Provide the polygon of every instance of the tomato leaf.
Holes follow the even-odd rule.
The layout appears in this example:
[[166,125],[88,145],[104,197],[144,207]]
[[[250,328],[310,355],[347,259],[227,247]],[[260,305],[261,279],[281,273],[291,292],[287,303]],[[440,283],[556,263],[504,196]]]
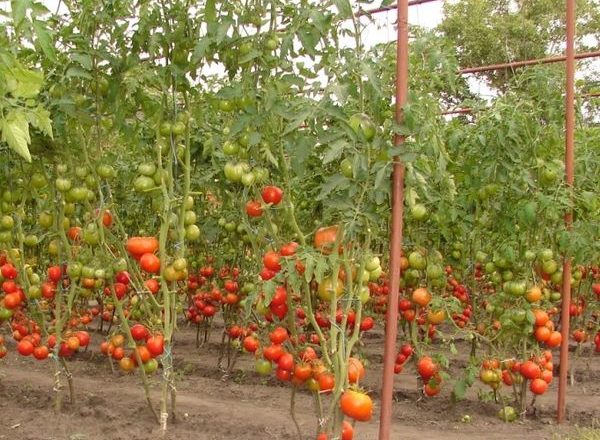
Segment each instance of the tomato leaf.
[[39,130],[46,135],[53,139],[53,135],[52,122],[50,118],[50,112],[42,107],[43,106],[38,106],[35,111],[27,113],[27,118],[30,124],[35,128]]
[[37,37],[37,42],[44,53],[48,59],[52,61],[56,61],[56,56],[52,38],[50,33],[48,29],[43,22],[37,20],[33,20],[32,26],[35,33]]
[[29,133],[29,126],[26,118],[23,112],[19,110],[12,110],[2,122],[1,129],[1,140],[7,143],[9,147],[22,157],[28,162],[31,162],[31,157],[28,146],[31,141]]
[[340,14],[340,18],[344,18],[343,19],[352,17],[353,12],[352,11],[352,7],[349,1],[350,0],[334,0],[334,2]]
[[15,89],[12,93],[14,97],[29,98],[33,98],[37,96],[43,84],[43,73],[19,67],[20,68],[15,69],[15,78],[17,81],[17,85]]
[[346,141],[340,138],[339,140],[330,144],[329,143],[329,147],[323,156],[323,164],[327,164],[331,162],[336,159],[340,159],[342,153],[348,145]]

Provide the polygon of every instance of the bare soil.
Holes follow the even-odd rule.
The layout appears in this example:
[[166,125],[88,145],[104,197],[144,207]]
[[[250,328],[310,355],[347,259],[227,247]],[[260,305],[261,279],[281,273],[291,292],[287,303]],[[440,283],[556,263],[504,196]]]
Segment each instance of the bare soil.
[[[103,338],[101,334],[92,334],[94,350],[79,354],[68,363],[74,377],[76,400],[74,405],[69,404],[67,389],[61,391],[65,401],[64,409],[60,415],[53,411],[54,392],[51,359],[43,362],[19,356],[11,345],[9,355],[0,362],[0,440],[142,440],[162,437],[146,405],[137,376],[112,373],[107,359],[100,354],[97,346]],[[210,341],[200,349],[195,349],[195,329],[183,326],[177,337],[174,358],[178,373],[177,387],[178,421],[169,425],[167,439],[224,440],[297,439],[289,414],[290,388],[272,379],[265,380],[253,373],[253,356],[241,354],[232,375],[226,379],[216,364],[219,354],[220,328],[214,331]],[[600,424],[600,364],[598,355],[590,354],[573,360],[575,384],[568,389],[568,425],[557,426],[554,421],[557,395],[557,378],[551,385],[549,391],[536,402],[536,413],[523,422],[505,423],[496,417],[500,404],[479,401],[477,394],[482,389],[478,384],[469,390],[466,400],[455,404],[450,401],[450,384],[438,397],[419,400],[416,377],[411,367],[396,376],[392,439],[420,440],[435,439],[455,440],[472,439],[501,440],[507,439],[554,440],[577,432],[579,427],[599,428]],[[371,391],[377,406],[381,381],[383,337],[381,332],[372,332],[365,341],[364,354],[371,360],[364,386]],[[306,439],[314,440],[316,429],[313,400],[308,392],[300,392],[296,399],[297,417]],[[378,436],[378,409],[371,422],[356,424],[355,440],[376,440]],[[159,374],[151,378],[153,396],[158,403]],[[451,372],[459,374],[461,363],[460,353]],[[459,353],[469,350],[458,345]],[[464,416],[470,416],[470,422],[462,421]]]

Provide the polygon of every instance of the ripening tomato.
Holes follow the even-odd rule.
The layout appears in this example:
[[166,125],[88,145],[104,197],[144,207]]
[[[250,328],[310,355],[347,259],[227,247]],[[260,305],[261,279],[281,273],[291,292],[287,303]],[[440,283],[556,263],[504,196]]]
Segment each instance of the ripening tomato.
[[77,331],[75,335],[79,341],[79,345],[82,347],[87,347],[89,344],[91,339],[89,333],[85,331]]
[[317,379],[319,386],[320,391],[324,393],[328,393],[332,391],[335,386],[335,377],[332,373],[324,372],[318,375]]
[[135,324],[130,328],[131,334],[134,340],[139,341],[146,339],[148,335],[148,331],[146,327],[144,325],[140,324]]
[[351,390],[346,390],[343,394],[340,400],[342,411],[345,415],[358,421],[368,421],[371,419],[373,412],[373,403],[371,398],[367,394]]
[[282,346],[277,344],[272,344],[268,346],[263,350],[263,354],[264,358],[268,360],[273,362],[277,362],[279,359],[284,353],[285,352]]
[[365,374],[365,369],[362,362],[358,358],[351,357],[348,362],[348,377],[349,383],[354,384],[358,383],[362,379],[364,378]]
[[325,227],[318,229],[315,233],[313,246],[320,251],[325,254],[328,254],[332,252],[334,243],[336,242],[338,231],[338,227],[336,224],[335,226]]
[[251,353],[255,353],[257,350],[259,346],[259,340],[254,336],[250,335],[250,336],[245,337],[243,342],[243,346],[245,350]]
[[138,258],[147,253],[154,254],[158,250],[159,244],[158,240],[154,237],[132,237],[127,240],[126,247],[128,252],[134,257]]
[[150,293],[154,294],[158,293],[159,289],[160,289],[160,285],[157,279],[152,278],[145,281],[144,284]]
[[431,295],[426,288],[421,287],[414,290],[411,296],[412,301],[416,304],[422,307],[425,307],[431,300]]
[[269,335],[270,340],[274,344],[279,345],[285,342],[289,337],[288,333],[286,329],[282,327],[276,327]]
[[4,300],[4,306],[5,308],[10,310],[15,309],[20,306],[21,302],[21,298],[19,294],[17,293],[10,293],[5,295]]
[[42,360],[46,359],[49,355],[49,350],[47,346],[39,346],[34,348],[33,353],[34,358],[38,360]]
[[30,340],[26,339],[22,339],[17,345],[17,350],[20,354],[24,356],[28,356],[32,354],[34,350],[34,346]]
[[438,372],[438,367],[430,356],[425,356],[418,360],[417,367],[417,371],[424,381],[428,381],[432,377]]
[[294,370],[294,359],[292,354],[290,353],[283,353],[279,358],[277,362],[278,363],[278,367],[279,369],[291,371]]
[[146,253],[141,256],[139,262],[141,267],[145,272],[150,273],[157,273],[160,271],[161,263],[159,257],[152,253]]
[[16,278],[18,273],[17,269],[10,263],[6,263],[0,268],[0,272],[3,278],[10,280],[12,280]]
[[268,204],[277,205],[282,201],[283,195],[283,190],[276,186],[267,186],[262,189],[261,195],[264,202]]
[[246,203],[246,207],[245,207],[247,215],[250,217],[259,217],[263,214],[263,210],[262,206],[260,202],[256,200],[251,200]]
[[527,361],[522,363],[520,367],[520,371],[521,375],[527,379],[532,380],[539,378],[541,374],[541,370],[539,366],[535,362],[531,361]]
[[284,257],[294,256],[299,245],[295,242],[291,242],[287,244],[282,246],[280,250],[280,255]]
[[273,251],[269,251],[264,255],[263,260],[264,266],[268,269],[274,272],[278,272],[281,270],[280,257],[278,253]]
[[540,395],[545,393],[548,387],[548,383],[544,380],[540,378],[535,378],[537,379],[533,379],[530,383],[530,389],[533,394]]
[[301,381],[305,381],[312,377],[312,369],[311,367],[308,363],[303,362],[296,364],[296,365],[294,369],[294,377]]
[[162,355],[164,348],[164,340],[163,336],[159,334],[154,335],[149,337],[146,341],[146,346],[152,357],[156,357]]
[[441,390],[441,388],[438,384],[434,384],[431,381],[424,385],[423,393],[424,392],[426,396],[431,397],[433,397],[439,394]]

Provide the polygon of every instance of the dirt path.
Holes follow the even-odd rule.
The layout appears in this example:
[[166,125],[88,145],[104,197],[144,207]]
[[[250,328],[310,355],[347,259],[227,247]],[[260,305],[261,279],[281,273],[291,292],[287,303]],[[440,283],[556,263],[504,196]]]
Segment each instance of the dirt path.
[[[111,373],[107,361],[97,354],[90,361],[88,355],[69,362],[74,375],[77,402],[74,408],[67,406],[62,414],[56,416],[52,410],[53,401],[51,363],[19,357],[13,351],[0,365],[0,440],[143,440],[161,437],[145,404],[137,377]],[[193,331],[185,330],[178,342],[175,361],[181,374],[178,378],[178,422],[169,427],[167,439],[223,440],[296,439],[295,431],[289,415],[290,389],[272,380],[265,381],[252,373],[252,358],[246,354],[240,357],[236,374],[226,382],[222,381],[220,371],[216,368],[217,346],[213,343],[202,349],[198,355],[193,344]],[[415,376],[409,372],[397,376],[392,439],[419,440],[433,439],[456,440],[472,439],[498,440],[526,438],[530,440],[555,440],[558,433],[568,432],[576,424],[591,426],[600,421],[600,367],[596,359],[591,368],[569,392],[569,410],[572,426],[558,429],[553,423],[556,383],[552,384],[550,392],[538,401],[538,417],[522,423],[506,424],[495,417],[499,405],[477,401],[477,387],[470,391],[467,400],[454,405],[448,400],[449,389],[437,398],[416,402]],[[314,440],[315,426],[312,396],[302,391],[297,397],[297,417],[306,440]],[[365,352],[373,360],[365,384],[377,399],[381,369],[377,337],[366,346]],[[371,422],[357,424],[355,440],[377,440],[377,412]],[[151,379],[153,396],[157,403],[159,375]],[[460,422],[464,415],[470,415],[470,423]],[[100,336],[94,334],[94,340],[99,342]]]

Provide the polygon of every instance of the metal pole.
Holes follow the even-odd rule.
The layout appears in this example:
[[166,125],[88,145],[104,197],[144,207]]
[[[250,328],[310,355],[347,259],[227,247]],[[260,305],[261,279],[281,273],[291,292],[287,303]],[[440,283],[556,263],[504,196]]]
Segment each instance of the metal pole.
[[[397,156],[393,159],[392,186],[392,220],[390,244],[390,288],[388,300],[386,319],[384,356],[383,377],[381,396],[381,408],[379,432],[379,440],[390,440],[393,397],[394,375],[394,367],[396,352],[396,341],[398,329],[398,302],[400,278],[401,274],[400,265],[400,259],[402,254],[403,219],[404,197],[404,166]],[[397,61],[396,70],[396,101],[395,116],[398,123],[403,121],[403,108],[407,102],[409,65],[408,46],[408,0],[401,0],[398,5]],[[395,144],[400,146],[404,141],[404,137],[396,135],[394,139]]]
[[[574,154],[575,132],[575,31],[576,24],[575,9],[575,0],[566,0],[567,9],[566,18],[567,31],[566,46],[566,96],[565,105],[566,109],[565,150],[565,176],[567,188],[572,191],[574,184]],[[561,330],[562,340],[560,348],[560,363],[557,414],[557,421],[562,424],[565,420],[566,406],[566,396],[568,369],[570,309],[571,297],[571,259],[570,255],[564,255],[561,315]],[[573,219],[572,207],[569,207],[565,215],[565,228],[571,231]]]
[[[508,63],[498,64],[485,66],[464,68],[458,71],[459,74],[477,73],[490,71],[515,68],[540,64],[547,64],[561,62],[567,60],[567,56],[563,55],[539,59],[519,61]],[[596,57],[600,57],[600,51],[595,51],[591,52],[586,52],[574,55],[574,59],[583,59]]]

